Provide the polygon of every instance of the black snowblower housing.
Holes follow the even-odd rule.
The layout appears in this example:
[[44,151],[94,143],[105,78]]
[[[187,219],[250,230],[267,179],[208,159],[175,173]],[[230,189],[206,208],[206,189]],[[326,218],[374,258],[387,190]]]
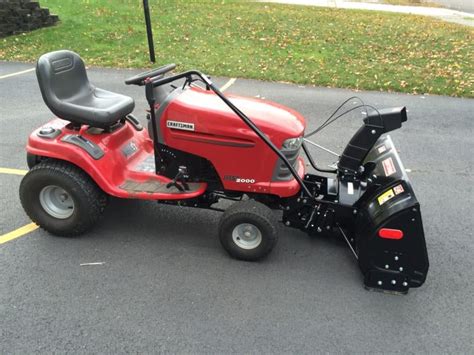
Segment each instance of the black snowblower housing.
[[[334,179],[315,175],[307,174],[304,181],[313,196],[319,196],[313,201],[302,196],[289,202],[289,207],[284,211],[283,220],[285,224],[316,234],[331,232],[335,227],[339,230],[358,261],[367,288],[396,293],[405,293],[412,287],[420,287],[425,280],[429,265],[419,205],[404,167],[390,137],[386,133],[399,128],[407,119],[406,109],[403,107],[380,110],[364,118],[364,123],[352,138],[340,157]],[[313,166],[317,169],[307,150],[303,144],[303,148]]]
[[338,166],[342,185],[348,188],[341,190],[349,192],[348,184],[353,184],[363,176],[368,181],[365,189],[360,180],[355,189],[360,197],[354,204],[357,211],[357,217],[355,221],[353,237],[360,267],[363,273],[366,287],[405,293],[411,287],[421,286],[425,280],[429,265],[419,204],[398,154],[390,137],[382,134],[399,128],[407,119],[405,107],[380,110],[364,119],[364,124],[349,142],[341,157]]

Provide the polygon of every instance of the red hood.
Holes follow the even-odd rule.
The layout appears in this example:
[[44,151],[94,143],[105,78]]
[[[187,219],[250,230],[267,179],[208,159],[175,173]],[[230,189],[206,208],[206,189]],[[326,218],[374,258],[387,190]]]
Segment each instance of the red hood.
[[[228,136],[231,131],[233,136],[244,138],[255,135],[235,113],[216,95],[212,92],[196,88],[192,88],[185,91],[174,100],[170,106],[169,119],[181,119],[195,124],[197,132]],[[276,145],[281,146],[282,140],[302,136],[305,128],[305,120],[303,116],[294,110],[270,101],[233,95],[226,95],[230,100],[260,128]],[[179,113],[186,113],[185,116]]]

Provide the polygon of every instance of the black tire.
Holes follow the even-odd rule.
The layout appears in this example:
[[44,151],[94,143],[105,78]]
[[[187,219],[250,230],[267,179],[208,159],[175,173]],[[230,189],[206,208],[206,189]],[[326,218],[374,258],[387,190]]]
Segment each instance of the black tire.
[[[278,239],[277,228],[278,221],[270,208],[254,200],[248,200],[246,201],[238,202],[233,205],[224,212],[219,223],[219,235],[220,241],[225,250],[233,257],[240,260],[253,261],[259,260],[267,256],[276,244]],[[242,246],[244,241],[239,238],[239,228],[246,228],[246,227],[260,234],[260,237],[249,244]]]
[[[31,220],[50,233],[59,236],[71,237],[79,235],[89,230],[101,216],[107,204],[107,196],[92,180],[84,171],[73,165],[62,161],[46,160],[35,165],[24,177],[20,185],[20,200],[25,211]],[[61,206],[63,215],[59,218],[54,216],[43,207],[46,203],[46,197],[39,197],[46,195],[46,191],[50,191],[49,195],[62,190],[66,193],[60,196],[65,196],[68,203],[72,204],[70,217],[66,207]],[[49,197],[49,202],[55,198]]]

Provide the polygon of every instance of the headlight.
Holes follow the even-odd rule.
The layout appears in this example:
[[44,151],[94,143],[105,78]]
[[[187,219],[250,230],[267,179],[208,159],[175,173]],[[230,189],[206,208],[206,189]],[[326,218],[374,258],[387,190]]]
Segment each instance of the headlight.
[[303,137],[299,137],[297,138],[292,138],[288,139],[283,142],[283,148],[286,149],[291,150],[295,150],[300,148],[303,140]]

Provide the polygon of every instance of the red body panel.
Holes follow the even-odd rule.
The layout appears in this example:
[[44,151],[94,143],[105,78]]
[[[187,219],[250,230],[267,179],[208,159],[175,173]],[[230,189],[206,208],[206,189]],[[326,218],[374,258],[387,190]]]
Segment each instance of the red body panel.
[[[300,188],[296,180],[284,182],[272,182],[272,176],[278,157],[246,124],[211,91],[207,91],[199,88],[190,88],[179,95],[167,106],[160,120],[160,129],[165,144],[171,147],[203,157],[212,162],[221,179],[225,189],[249,192],[249,191],[274,194],[283,197],[293,196]],[[271,140],[280,149],[284,140],[302,136],[305,128],[305,120],[298,112],[272,102],[229,95],[232,102],[254,122]],[[167,127],[168,120],[194,124],[194,131],[181,130]],[[250,184],[244,184],[225,177],[236,177],[246,180],[256,180]],[[304,165],[300,162],[298,168],[300,175],[304,175]]]
[[[193,198],[205,192],[207,186],[204,182],[197,191],[182,194],[137,192],[130,192],[120,187],[125,181],[145,182],[157,180],[165,184],[169,182],[168,178],[156,175],[154,172],[137,170],[137,166],[146,159],[153,156],[153,145],[146,130],[137,131],[128,123],[112,133],[90,134],[85,131],[81,131],[81,135],[98,145],[105,153],[102,158],[95,160],[81,148],[61,140],[66,134],[77,134],[77,131],[69,130],[66,126],[69,122],[60,119],[56,119],[44,125],[44,127],[53,127],[62,131],[60,135],[53,139],[40,138],[37,134],[41,127],[34,131],[29,137],[27,151],[32,154],[39,156],[55,158],[71,162],[88,173],[101,189],[110,195],[122,198],[132,198],[152,200],[163,199],[169,200]],[[136,145],[137,151],[127,158],[121,150],[131,142]]]
[[[226,190],[261,193],[287,197],[297,194],[301,188],[295,179],[287,181],[272,181],[273,170],[277,162],[277,155],[212,92],[196,88],[186,90],[169,103],[159,121],[161,132],[165,145],[206,158],[213,164]],[[206,192],[207,184],[202,182],[196,191],[183,193],[129,192],[122,187],[126,181],[140,182],[159,181],[166,184],[170,179],[150,171],[144,171],[137,168],[144,160],[153,157],[153,144],[146,130],[138,131],[128,122],[122,127],[111,133],[94,134],[83,127],[80,132],[67,128],[68,121],[56,119],[42,126],[61,130],[61,134],[54,138],[38,137],[41,127],[31,133],[26,150],[34,155],[59,159],[71,162],[85,171],[107,193],[115,197],[160,200],[184,199],[196,197]],[[284,140],[302,136],[305,126],[304,118],[297,112],[276,104],[261,100],[230,96],[231,99],[280,149]],[[95,160],[82,148],[61,140],[66,134],[78,134],[98,145],[104,153],[102,158]],[[167,127],[167,119],[194,124],[194,131],[181,130]],[[127,157],[123,150],[133,142],[137,150]],[[305,174],[303,160],[299,158],[296,167],[300,176]],[[251,183],[243,183],[227,178],[236,176]]]

